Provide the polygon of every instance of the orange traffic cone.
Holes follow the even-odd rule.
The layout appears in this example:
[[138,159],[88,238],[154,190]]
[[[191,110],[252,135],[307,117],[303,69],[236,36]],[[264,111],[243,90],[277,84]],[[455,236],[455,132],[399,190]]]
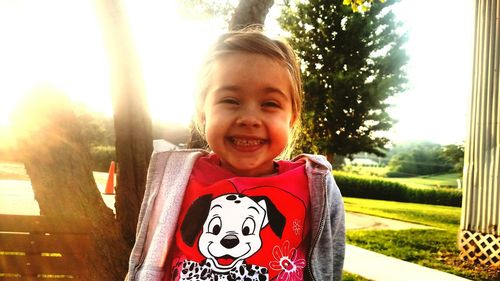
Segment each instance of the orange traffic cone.
[[110,166],[109,170],[108,177],[105,190],[104,193],[105,194],[111,195],[114,194],[114,184],[115,166],[115,162],[113,161],[112,160]]

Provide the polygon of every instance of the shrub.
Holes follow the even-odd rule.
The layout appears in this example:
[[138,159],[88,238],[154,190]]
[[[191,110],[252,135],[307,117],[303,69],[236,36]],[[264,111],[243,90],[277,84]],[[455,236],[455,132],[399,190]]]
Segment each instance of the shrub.
[[90,150],[92,161],[92,170],[96,171],[105,172],[109,172],[110,162],[116,159],[115,152],[115,147],[111,146],[95,146],[90,148]]
[[335,179],[343,196],[349,197],[373,199],[393,201],[419,203],[460,207],[462,200],[462,194],[461,190],[427,188],[411,188],[403,184],[395,182],[369,177],[359,177],[335,172]]
[[401,178],[408,177],[412,177],[415,175],[400,172],[396,171],[390,171],[386,173],[386,177],[393,178]]

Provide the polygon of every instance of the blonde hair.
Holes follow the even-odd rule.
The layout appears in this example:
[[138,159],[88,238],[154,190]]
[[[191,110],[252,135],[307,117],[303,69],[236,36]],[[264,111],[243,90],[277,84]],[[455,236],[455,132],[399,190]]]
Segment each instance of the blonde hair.
[[300,116],[302,108],[303,93],[300,70],[297,58],[293,50],[286,42],[272,39],[263,34],[260,27],[251,26],[242,30],[228,32],[219,37],[218,39],[209,51],[201,69],[198,89],[196,93],[196,112],[195,127],[198,132],[204,137],[203,125],[201,121],[201,117],[209,85],[213,63],[222,56],[235,53],[246,53],[263,55],[285,65],[291,77],[292,91],[291,95],[292,109],[292,115],[296,118],[290,133],[288,146],[285,150],[285,155],[290,153],[295,139],[300,127]]

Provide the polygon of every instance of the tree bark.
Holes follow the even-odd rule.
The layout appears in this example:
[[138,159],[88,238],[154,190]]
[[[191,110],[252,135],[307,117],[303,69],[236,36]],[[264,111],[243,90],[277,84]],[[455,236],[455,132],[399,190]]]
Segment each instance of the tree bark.
[[264,25],[265,19],[270,9],[274,3],[274,0],[240,0],[238,5],[233,15],[229,25],[229,30],[238,30],[254,24]]
[[119,226],[115,221],[113,211],[106,206],[100,194],[92,175],[90,155],[88,147],[83,143],[80,127],[69,102],[65,96],[56,92],[52,89],[45,88],[38,90],[28,97],[14,118],[14,125],[20,156],[30,177],[35,197],[39,205],[41,215],[54,217],[74,219],[87,218],[92,222],[92,237],[94,253],[86,253],[91,280],[122,280],[126,272],[127,259],[129,252],[129,248],[121,235]]
[[152,123],[147,103],[142,76],[137,56],[123,9],[119,0],[108,0],[106,1],[97,1],[101,19],[103,23],[103,32],[108,48],[110,59],[112,82],[114,119],[116,140],[116,156],[118,165],[116,195],[116,205],[117,219],[122,228],[122,234],[131,247],[134,243],[137,221],[144,193],[148,166],[152,150]]

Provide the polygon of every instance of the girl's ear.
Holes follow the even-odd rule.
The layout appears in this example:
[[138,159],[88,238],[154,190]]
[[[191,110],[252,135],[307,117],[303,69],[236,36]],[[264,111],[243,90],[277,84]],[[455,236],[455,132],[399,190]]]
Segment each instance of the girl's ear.
[[297,115],[298,114],[294,113],[293,112],[292,117],[290,121],[289,127],[292,128],[297,120]]

